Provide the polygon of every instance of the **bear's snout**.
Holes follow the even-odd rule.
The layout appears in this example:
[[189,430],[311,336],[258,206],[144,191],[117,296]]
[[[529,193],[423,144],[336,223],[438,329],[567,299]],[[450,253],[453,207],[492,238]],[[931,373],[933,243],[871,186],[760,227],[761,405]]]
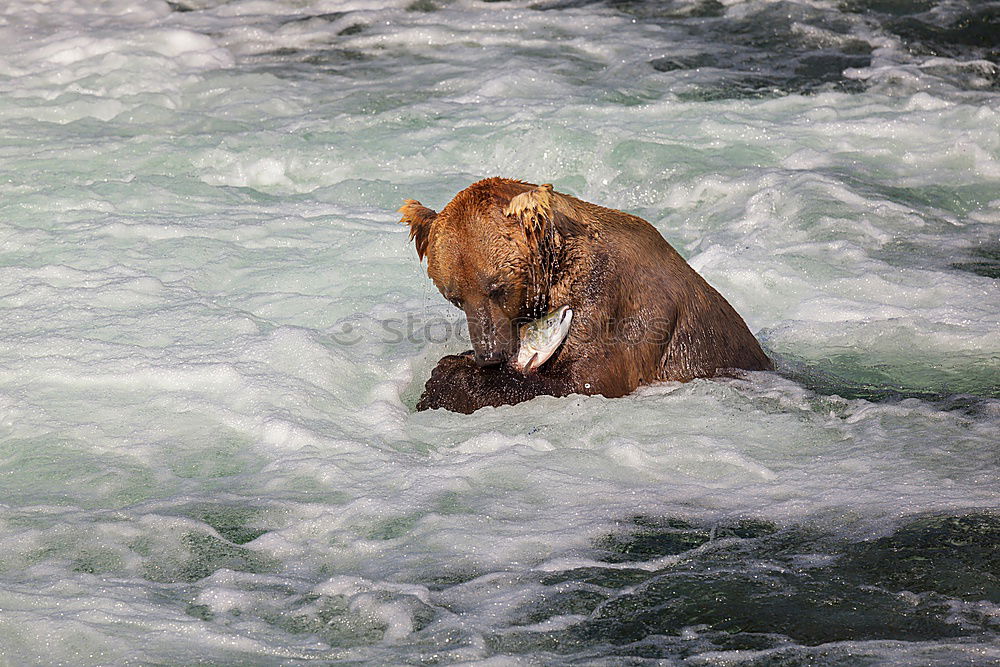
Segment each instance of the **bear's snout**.
[[516,353],[519,341],[515,324],[498,305],[488,299],[477,306],[467,306],[465,311],[476,364],[480,367],[494,366],[504,362]]

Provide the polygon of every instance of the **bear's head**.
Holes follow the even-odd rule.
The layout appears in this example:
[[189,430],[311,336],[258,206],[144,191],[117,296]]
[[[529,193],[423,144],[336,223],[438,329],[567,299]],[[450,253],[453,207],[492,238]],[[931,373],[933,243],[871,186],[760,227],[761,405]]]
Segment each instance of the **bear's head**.
[[477,364],[484,366],[499,364],[516,354],[519,343],[519,326],[546,313],[550,306],[549,295],[561,269],[560,263],[566,239],[581,232],[582,226],[566,198],[554,192],[549,184],[538,186],[508,179],[490,178],[476,183],[462,191],[438,213],[409,199],[400,210],[403,222],[408,224],[420,259],[428,258],[428,274],[444,297],[465,313]]

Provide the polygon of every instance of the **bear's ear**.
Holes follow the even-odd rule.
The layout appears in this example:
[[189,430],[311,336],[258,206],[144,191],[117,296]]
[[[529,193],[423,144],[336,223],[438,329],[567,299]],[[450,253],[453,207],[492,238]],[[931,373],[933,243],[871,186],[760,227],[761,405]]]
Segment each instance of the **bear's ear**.
[[437,216],[436,212],[422,205],[418,200],[407,199],[402,207],[398,210],[402,215],[400,222],[408,224],[410,229],[409,239],[415,242],[419,260],[423,260],[426,254],[430,236],[431,225]]
[[554,192],[552,184],[543,184],[535,189],[515,195],[505,209],[504,214],[519,221],[529,242],[537,242],[544,238],[555,235],[562,237],[578,235],[585,232],[585,225],[575,218],[575,212],[559,193]]

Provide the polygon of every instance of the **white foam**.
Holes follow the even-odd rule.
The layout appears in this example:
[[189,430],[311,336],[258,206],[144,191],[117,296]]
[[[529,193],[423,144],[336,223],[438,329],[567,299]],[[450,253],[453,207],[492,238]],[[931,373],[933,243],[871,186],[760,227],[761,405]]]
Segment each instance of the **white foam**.
[[[995,444],[1000,403],[988,399],[904,400],[877,402],[823,395],[804,385],[812,378],[842,392],[868,385],[909,394],[988,393],[996,384],[1000,306],[994,279],[971,270],[990,260],[1000,215],[1000,120],[995,93],[979,86],[988,64],[914,58],[852,16],[848,34],[800,24],[796,37],[821,46],[862,38],[878,46],[872,67],[848,73],[874,87],[863,93],[701,101],[679,93],[715,80],[709,69],[656,73],[649,60],[715,46],[598,4],[542,12],[524,0],[486,7],[472,0],[438,4],[438,11],[405,11],[412,3],[182,0],[193,12],[174,12],[163,2],[14,1],[0,19],[0,111],[4,173],[0,180],[0,467],[0,642],[5,660],[27,664],[351,661],[370,663],[496,661],[487,637],[564,631],[582,620],[574,611],[526,623],[524,610],[546,595],[540,574],[592,567],[658,571],[702,552],[616,565],[596,560],[594,544],[637,516],[686,519],[700,526],[750,517],[852,536],[880,535],[913,514],[997,508]],[[420,265],[394,210],[408,196],[438,210],[469,182],[497,173],[538,182],[647,217],[718,288],[802,381],[762,372],[743,380],[661,384],[624,399],[550,397],[466,415],[411,410],[438,357],[469,348],[468,339]],[[916,659],[926,647],[863,643],[887,661]],[[754,14],[762,4],[726,2],[728,18]],[[942,655],[979,655],[966,645],[938,643]],[[758,655],[727,653],[698,658],[734,661]]]

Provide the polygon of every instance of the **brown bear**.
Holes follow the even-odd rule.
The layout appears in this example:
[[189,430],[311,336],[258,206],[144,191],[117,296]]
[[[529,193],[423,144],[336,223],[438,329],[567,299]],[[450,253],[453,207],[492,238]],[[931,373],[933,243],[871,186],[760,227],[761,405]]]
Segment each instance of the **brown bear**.
[[[417,405],[418,410],[441,408],[468,414],[482,407],[518,403],[539,395],[563,396],[574,393],[620,398],[641,385],[664,380],[684,381],[733,373],[736,369],[767,370],[773,366],[740,316],[722,296],[697,274],[651,224],[633,215],[593,204],[554,191],[549,184],[539,186],[511,179],[489,178],[467,187],[438,213],[409,199],[400,210],[420,259],[428,258],[428,274],[442,294],[465,314],[474,351],[442,358],[434,370]],[[526,375],[515,370],[509,362],[519,349],[519,326],[566,304],[573,310],[572,323],[564,343],[542,367]]]

